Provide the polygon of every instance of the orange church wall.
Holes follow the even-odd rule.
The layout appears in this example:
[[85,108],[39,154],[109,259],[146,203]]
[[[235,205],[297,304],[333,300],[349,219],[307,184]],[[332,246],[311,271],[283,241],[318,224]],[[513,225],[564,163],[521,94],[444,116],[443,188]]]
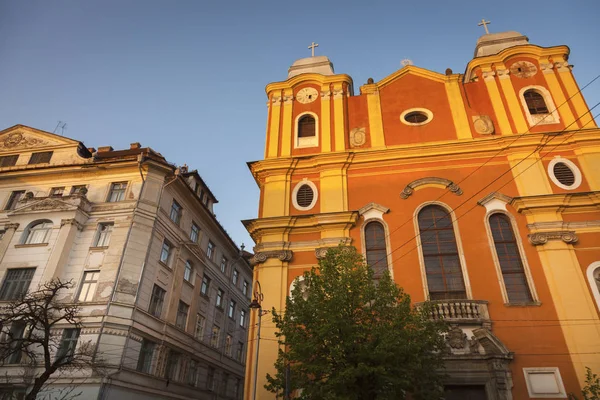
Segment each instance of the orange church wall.
[[[492,119],[497,134],[499,134],[499,124],[491,103],[489,99],[489,93],[481,76],[478,81],[464,84],[462,93],[466,111],[468,116],[469,123],[472,125],[472,116],[487,115]],[[484,137],[490,135],[484,135],[478,134],[473,128],[472,133],[474,137]]]
[[[381,108],[386,145],[390,146],[403,144],[450,140],[456,139],[456,134],[444,83],[435,81],[415,75],[409,74],[399,78],[395,81],[380,89]],[[420,126],[410,126],[400,122],[400,116],[403,111],[413,108],[427,108],[433,113],[433,119],[430,123]]]
[[[367,100],[366,95],[360,95],[358,96],[352,96],[348,98],[348,111],[347,115],[348,119],[348,132],[355,128],[365,128],[366,136],[366,143],[360,147],[363,148],[367,148],[371,147],[368,109],[367,108]],[[351,149],[349,137],[348,138],[346,147]]]

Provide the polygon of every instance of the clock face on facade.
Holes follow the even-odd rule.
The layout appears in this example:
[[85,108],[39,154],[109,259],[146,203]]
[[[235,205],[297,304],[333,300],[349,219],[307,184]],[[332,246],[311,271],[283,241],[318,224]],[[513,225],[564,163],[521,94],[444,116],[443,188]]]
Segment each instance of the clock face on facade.
[[307,87],[307,88],[300,89],[296,95],[296,100],[303,104],[305,104],[310,103],[316,100],[318,96],[318,91],[315,89],[311,87]]
[[537,73],[537,67],[533,63],[525,61],[520,61],[514,63],[510,68],[510,72],[514,75],[520,78],[529,78]]

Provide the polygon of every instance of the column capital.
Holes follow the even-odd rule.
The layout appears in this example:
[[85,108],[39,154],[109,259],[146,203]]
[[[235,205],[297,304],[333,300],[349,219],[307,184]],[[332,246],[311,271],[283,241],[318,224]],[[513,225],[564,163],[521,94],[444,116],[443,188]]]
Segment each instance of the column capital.
[[75,225],[76,227],[79,231],[83,230],[83,225],[78,222],[73,218],[69,219],[62,219],[61,222],[61,227],[65,225]]

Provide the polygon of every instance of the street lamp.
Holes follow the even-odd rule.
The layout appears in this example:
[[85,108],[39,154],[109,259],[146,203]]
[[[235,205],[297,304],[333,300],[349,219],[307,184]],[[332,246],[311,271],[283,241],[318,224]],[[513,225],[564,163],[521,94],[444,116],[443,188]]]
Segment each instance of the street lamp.
[[254,377],[253,396],[253,400],[256,400],[257,385],[258,369],[258,362],[260,341],[261,319],[262,316],[268,313],[267,309],[263,312],[261,303],[264,297],[262,293],[260,282],[256,280],[254,291],[254,297],[252,301],[249,306],[250,309],[254,309],[258,310],[258,323],[257,334],[256,353],[255,360]]

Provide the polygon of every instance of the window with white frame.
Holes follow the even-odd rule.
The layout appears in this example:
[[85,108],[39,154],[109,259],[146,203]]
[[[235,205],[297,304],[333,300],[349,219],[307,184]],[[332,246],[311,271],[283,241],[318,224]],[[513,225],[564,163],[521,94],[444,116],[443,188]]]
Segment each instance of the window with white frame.
[[92,301],[96,292],[97,284],[100,272],[101,271],[88,271],[84,273],[78,297],[76,298],[80,302],[88,302]]
[[159,286],[155,284],[152,291],[149,308],[149,313],[154,316],[160,318],[162,311],[163,304],[166,291]]
[[193,222],[192,223],[190,234],[190,239],[193,243],[197,243],[199,238],[200,229],[198,225]]
[[0,300],[4,301],[17,299],[26,294],[36,269],[34,268],[20,268],[18,269],[8,269],[5,274],[4,280],[0,292]]
[[106,247],[109,245],[114,225],[111,221],[110,223],[99,223],[98,225],[93,247]]
[[588,266],[587,271],[587,276],[588,280],[592,293],[597,305],[598,309],[600,309],[600,261],[596,261]]
[[199,314],[197,316],[197,320],[195,334],[196,339],[200,341],[203,341],[204,331],[205,327],[206,319],[205,317]]
[[239,324],[241,327],[245,327],[246,325],[246,312],[245,310],[241,310],[240,313],[240,317]]
[[64,186],[62,187],[55,187],[51,188],[50,192],[49,197],[62,197],[64,193],[65,188]]
[[169,241],[165,239],[163,242],[161,250],[160,258],[160,262],[168,266],[170,265],[172,252],[173,248]]
[[5,210],[11,210],[15,209],[19,202],[25,194],[25,190],[20,190],[18,191],[13,191],[10,196],[6,205],[5,206]]
[[176,326],[181,329],[185,330],[187,322],[187,318],[189,309],[189,305],[180,300],[178,306],[176,320]]
[[296,118],[295,141],[295,147],[299,148],[308,147],[314,147],[318,146],[318,123],[317,116],[314,114],[309,112],[300,115]]
[[244,280],[242,288],[242,291],[245,296],[248,296],[249,290],[249,285],[248,281]]
[[209,287],[210,285],[211,279],[204,275],[202,279],[201,290],[201,294],[205,296],[208,296]]
[[173,200],[170,212],[170,218],[175,224],[179,225],[182,213],[182,208],[180,204],[175,200]]
[[51,221],[48,220],[34,221],[27,229],[26,227],[24,238],[22,244],[45,244],[49,241],[53,225]]
[[124,200],[127,187],[127,182],[115,182],[111,184],[108,197],[106,202],[118,202]]
[[558,367],[534,367],[532,368],[523,368],[524,373],[529,396],[531,398],[567,398],[567,396],[559,369]]
[[230,300],[228,314],[229,318],[234,318],[235,312],[236,302],[232,300]]
[[294,188],[292,192],[292,203],[294,207],[298,210],[302,211],[306,211],[310,210],[315,206],[318,199],[318,193],[316,185],[312,182],[305,178],[297,184]]
[[209,240],[207,247],[206,255],[208,259],[213,260],[215,252],[215,245],[210,241]]
[[192,281],[193,272],[193,268],[191,262],[188,260],[186,260],[184,270],[184,280],[191,283]]
[[549,162],[547,170],[549,177],[554,184],[559,187],[566,190],[572,190],[578,188],[582,182],[582,175],[580,170],[575,163],[563,157],[557,156]]
[[239,275],[239,274],[238,270],[234,269],[232,275],[232,281],[233,285],[237,286]]
[[559,115],[549,91],[542,86],[528,86],[520,89],[520,98],[523,109],[530,126],[560,123]]
[[220,267],[222,273],[226,274],[227,268],[227,258],[223,257],[222,256]]
[[217,292],[216,303],[216,307],[223,307],[223,300],[224,292],[223,290],[219,288]]

